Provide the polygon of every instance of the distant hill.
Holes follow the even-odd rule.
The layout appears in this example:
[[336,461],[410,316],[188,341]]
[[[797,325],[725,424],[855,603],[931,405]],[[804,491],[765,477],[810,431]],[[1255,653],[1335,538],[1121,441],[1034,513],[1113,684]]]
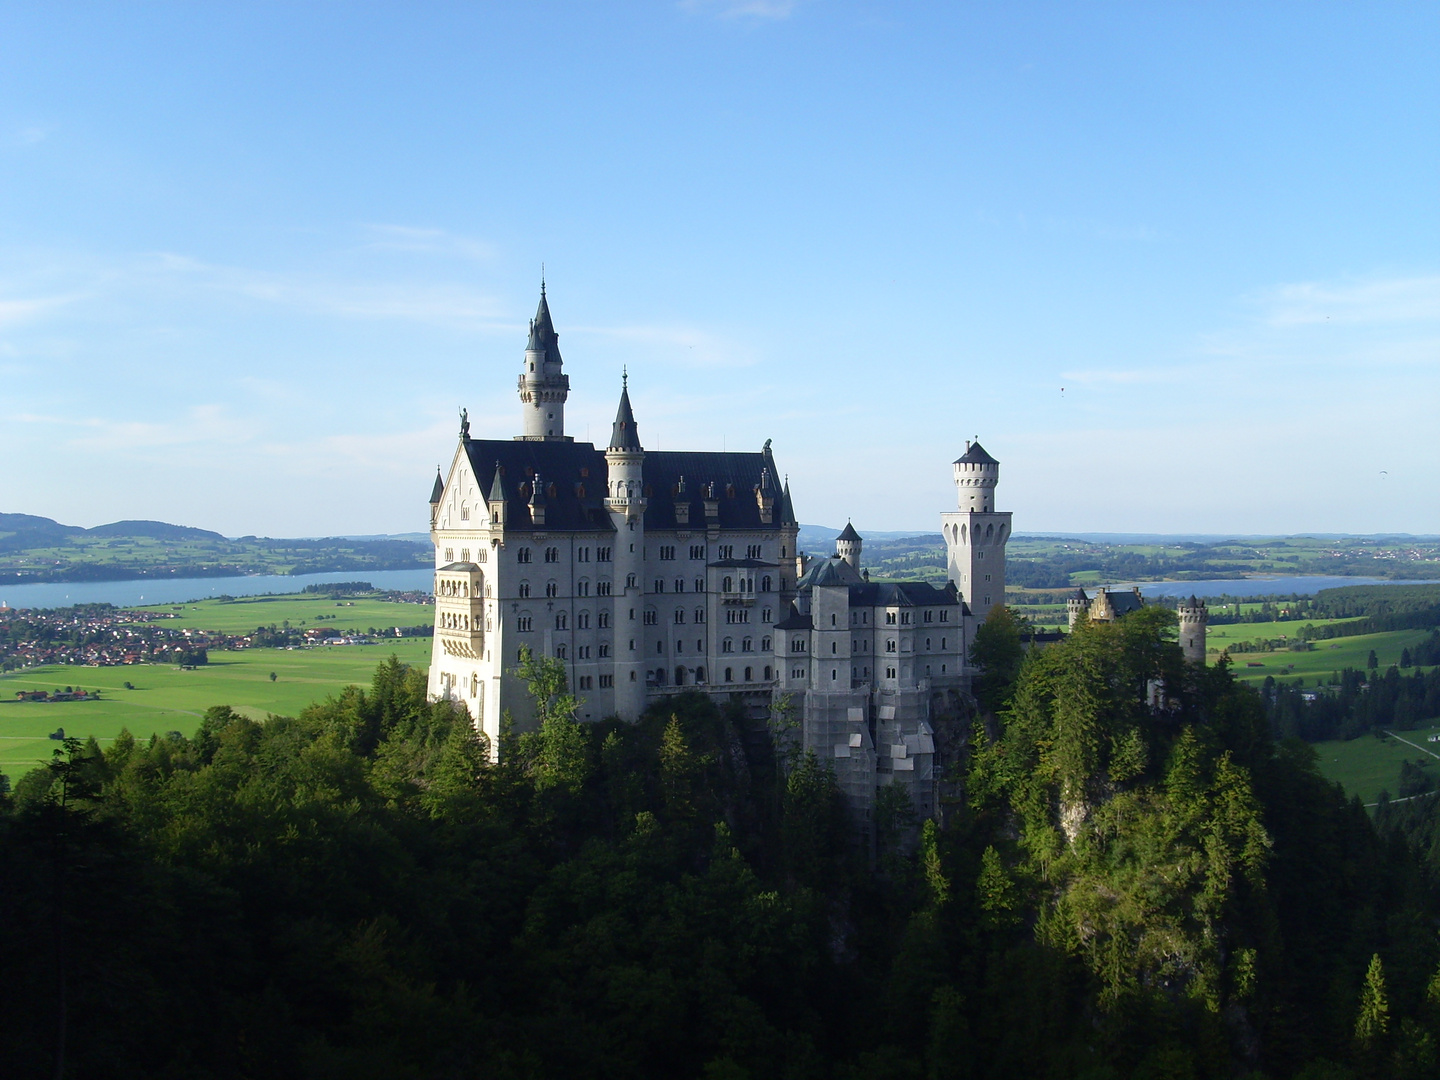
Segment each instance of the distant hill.
[[230,539],[215,531],[148,520],[126,520],[88,528],[64,525],[46,517],[23,514],[0,514],[0,582],[89,581],[226,576],[409,569],[429,566],[434,554],[427,537],[279,539],[250,536]]

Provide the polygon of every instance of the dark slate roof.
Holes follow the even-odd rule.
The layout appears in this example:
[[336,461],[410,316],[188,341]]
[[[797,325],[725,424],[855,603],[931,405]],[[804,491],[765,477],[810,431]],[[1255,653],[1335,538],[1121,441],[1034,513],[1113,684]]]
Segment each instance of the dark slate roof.
[[1133,590],[1115,591],[1106,590],[1106,594],[1111,607],[1117,617],[1139,610],[1143,607],[1143,600]]
[[1075,591],[1070,597],[1069,599],[1082,601],[1088,603],[1090,599],[1082,587],[1077,587]]
[[858,542],[863,540],[853,527],[853,523],[847,522],[845,529],[837,536],[837,541]]
[[797,582],[797,589],[804,589],[814,587],[841,587],[859,584],[862,580],[859,574],[844,559],[834,556],[829,558],[816,561]]
[[612,427],[612,437],[609,445],[610,449],[627,450],[638,450],[642,448],[638,436],[638,431],[628,394],[628,386],[622,386],[622,392],[615,421]]
[[798,524],[794,511],[787,477],[781,497],[781,505],[776,512],[782,524]]
[[806,630],[813,629],[813,618],[809,615],[801,615],[796,607],[792,602],[785,618],[774,624],[774,630]]
[[777,568],[779,564],[753,559],[728,559],[708,563],[707,567],[718,568]]
[[533,478],[538,474],[544,486],[545,531],[613,531],[613,525],[603,503],[606,492],[607,471],[604,454],[591,444],[554,441],[522,440],[466,440],[465,448],[476,477],[494,477],[489,498],[492,502],[503,496],[506,506],[507,528],[524,529],[532,527],[530,501],[533,491]]
[[867,582],[850,588],[850,603],[852,607],[897,606],[961,606],[954,590],[936,588],[928,583],[912,582],[888,583]]
[[[544,485],[545,532],[614,530],[604,506],[608,474],[605,453],[589,443],[531,440],[467,440],[464,445],[476,478],[494,478],[489,497],[492,502],[504,497],[507,509],[507,529],[524,529],[532,527],[530,504],[533,477],[538,473]],[[712,484],[718,506],[718,526],[723,529],[777,530],[781,523],[778,496],[770,525],[762,523],[755,493],[770,457],[763,453],[735,452],[649,452],[645,454],[642,474],[647,507],[644,526],[648,530],[676,530],[675,503],[682,501],[690,503],[689,528],[703,531],[707,525],[704,503],[706,487]],[[684,492],[676,493],[683,477]]]
[[546,354],[545,359],[555,362],[562,362],[558,346],[558,334],[555,330],[549,309],[544,287],[542,282],[542,291],[536,315],[531,322],[527,351],[537,351]]
[[[718,526],[723,529],[778,530],[782,522],[780,499],[776,497],[769,525],[762,522],[755,490],[762,482],[762,475],[768,469],[773,477],[773,459],[766,452],[672,452],[646,451],[643,465],[644,493],[648,501],[644,522],[646,530],[672,530],[678,528],[674,507],[681,502],[690,504],[688,528],[702,530],[706,527],[705,507],[706,491],[713,485],[714,497],[718,503]],[[683,479],[684,491],[679,490]]]
[[437,473],[430,497],[430,504],[434,505],[440,502],[443,496],[444,488],[444,481],[437,466]]
[[451,562],[438,569],[443,572],[473,572],[481,569],[476,563],[470,562]]
[[972,442],[966,452],[954,463],[987,464],[999,464],[999,462],[986,452],[979,442]]

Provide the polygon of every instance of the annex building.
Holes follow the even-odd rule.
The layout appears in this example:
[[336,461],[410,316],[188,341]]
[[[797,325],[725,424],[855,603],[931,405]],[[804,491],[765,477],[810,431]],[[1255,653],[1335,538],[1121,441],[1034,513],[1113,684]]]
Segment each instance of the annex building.
[[691,689],[739,700],[759,712],[785,702],[805,747],[831,764],[856,810],[868,815],[878,785],[901,783],[923,815],[935,811],[935,708],[969,689],[968,651],[975,625],[1003,595],[1011,514],[994,509],[999,463],[974,441],[953,465],[958,505],[940,516],[947,549],[947,584],[871,582],[861,567],[862,538],[848,526],[830,557],[808,558],[796,550],[799,522],[768,442],[757,452],[645,451],[624,380],[609,444],[602,448],[566,435],[564,411],[570,390],[543,284],[519,374],[520,435],[473,439],[465,415],[450,466],[436,476],[430,499],[430,527],[435,549],[436,624],[429,683],[431,697],[462,701],[494,747],[506,710],[522,728],[532,708],[515,668],[524,648],[563,661],[583,719],[635,718],[657,698]]

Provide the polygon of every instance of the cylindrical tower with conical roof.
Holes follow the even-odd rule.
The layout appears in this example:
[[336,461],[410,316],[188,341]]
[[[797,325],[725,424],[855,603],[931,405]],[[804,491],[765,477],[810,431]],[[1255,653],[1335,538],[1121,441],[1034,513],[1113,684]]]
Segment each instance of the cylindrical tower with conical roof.
[[524,439],[549,440],[564,440],[564,410],[569,388],[568,377],[563,372],[563,363],[558,347],[558,335],[553,326],[543,281],[541,297],[535,318],[531,321],[523,368],[518,387],[522,403]]
[[634,722],[644,710],[646,690],[642,663],[645,647],[643,616],[644,602],[643,562],[644,554],[644,514],[648,502],[644,495],[643,468],[644,454],[628,394],[628,378],[622,381],[622,392],[609,446],[605,453],[607,468],[607,496],[604,503],[615,530],[613,557],[615,714]]
[[854,528],[852,524],[847,522],[847,526],[839,535],[836,540],[836,553],[841,558],[854,570],[858,573],[860,568],[860,560],[863,542],[862,538]]

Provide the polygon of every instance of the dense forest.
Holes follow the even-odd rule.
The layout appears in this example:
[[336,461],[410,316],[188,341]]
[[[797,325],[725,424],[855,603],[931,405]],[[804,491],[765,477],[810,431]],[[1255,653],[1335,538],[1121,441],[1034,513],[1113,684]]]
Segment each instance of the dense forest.
[[560,668],[543,660],[524,666],[541,720],[533,734],[503,734],[497,764],[464,715],[426,698],[422,676],[391,660],[369,687],[260,723],[217,706],[192,737],[65,745],[51,766],[21,778],[0,817],[0,1025],[8,1077],[387,1077],[1007,1078],[1434,1077],[1440,1025],[1438,824],[1427,799],[1373,825],[1362,808],[1320,777],[1308,747],[1273,737],[1263,696],[1236,683],[1225,664],[1202,670],[1182,664],[1169,611],[1150,607],[1113,625],[1084,625],[1057,646],[1021,657],[1013,626],[998,616],[978,644],[991,664],[942,822],[913,822],[903,801],[883,797],[865,843],[824,764],[747,738],[746,716],[698,695],[676,696],[635,723],[577,724]]

